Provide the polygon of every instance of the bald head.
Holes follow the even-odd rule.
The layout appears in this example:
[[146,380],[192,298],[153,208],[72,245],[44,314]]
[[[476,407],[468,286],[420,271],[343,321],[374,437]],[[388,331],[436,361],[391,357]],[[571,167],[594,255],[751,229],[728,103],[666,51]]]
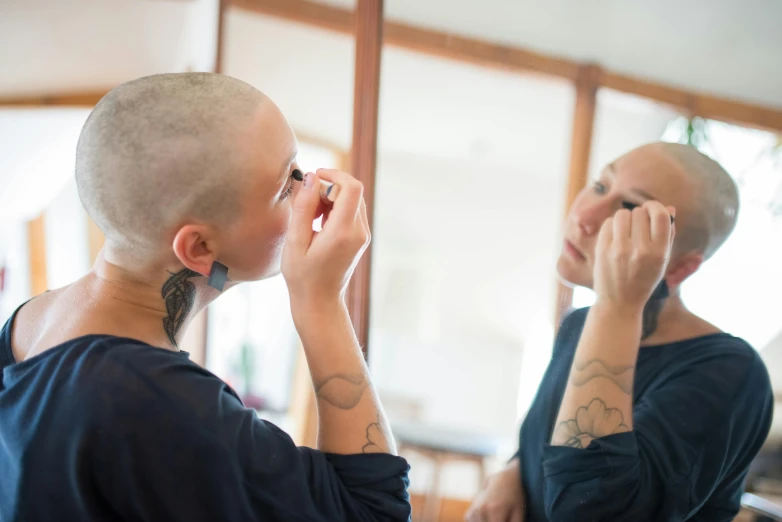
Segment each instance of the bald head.
[[724,168],[717,162],[691,146],[681,144],[660,142],[649,146],[658,148],[682,170],[691,184],[694,195],[687,208],[687,218],[683,227],[677,230],[676,246],[678,250],[698,250],[707,259],[715,253],[729,236],[735,227],[739,208],[739,198],[736,183]]
[[713,255],[725,241],[735,227],[739,204],[737,187],[731,177],[718,163],[691,147],[678,144],[655,142],[631,150],[604,168],[595,183],[585,187],[577,196],[568,213],[566,224],[564,248],[557,262],[557,270],[563,279],[573,284],[589,287],[594,285],[594,263],[599,231],[606,221],[625,205],[638,206],[651,199],[676,208],[676,233],[671,261],[666,278],[669,284],[678,285],[698,269],[703,260]]
[[81,200],[87,212],[106,236],[107,243],[117,249],[154,249],[164,241],[168,232],[185,220],[227,223],[236,218],[239,211],[239,197],[250,174],[245,166],[247,132],[257,118],[258,111],[267,101],[263,94],[244,82],[226,76],[204,73],[151,75],[122,85],[114,89],[97,104],[82,129],[76,152],[76,181]]

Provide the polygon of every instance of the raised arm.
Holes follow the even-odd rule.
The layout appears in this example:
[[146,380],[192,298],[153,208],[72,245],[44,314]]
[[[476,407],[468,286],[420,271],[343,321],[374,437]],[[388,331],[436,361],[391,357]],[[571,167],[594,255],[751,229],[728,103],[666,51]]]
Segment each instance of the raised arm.
[[[347,174],[334,170],[320,170],[306,176],[294,203],[294,213],[283,258],[283,272],[290,291],[293,318],[302,340],[316,394],[319,419],[318,448],[324,452],[341,454],[378,453],[396,454],[396,448],[354,332],[344,301],[345,290],[355,265],[371,239],[363,195],[363,185]],[[333,207],[323,206],[318,193],[319,177],[342,187]],[[322,212],[323,216],[322,232],[312,231],[313,220]]]
[[595,438],[633,430],[632,408],[635,367],[641,340],[643,307],[662,277],[673,241],[673,228],[668,211],[658,202],[650,202],[631,211],[621,210],[603,224],[598,238],[594,275],[594,287],[598,300],[589,312],[577,347],[551,440],[552,445],[586,448]]

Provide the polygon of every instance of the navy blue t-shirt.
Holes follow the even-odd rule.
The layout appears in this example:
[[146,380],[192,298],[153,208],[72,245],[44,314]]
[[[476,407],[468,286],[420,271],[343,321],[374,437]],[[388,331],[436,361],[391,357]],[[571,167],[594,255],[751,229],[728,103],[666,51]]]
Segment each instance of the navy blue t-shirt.
[[768,435],[772,417],[773,395],[767,371],[757,352],[743,340],[721,333],[640,349],[635,373],[633,411],[633,431],[596,439],[585,449],[549,445],[550,439],[588,309],[580,309],[566,318],[556,339],[551,361],[520,432],[520,459],[522,480],[527,496],[527,522],[560,521],[710,521],[732,521],[739,509],[744,480],[750,464]]
[[242,405],[236,394],[220,379],[189,360],[186,353],[160,349],[132,339],[101,335],[80,337],[16,364],[11,349],[11,319],[0,333],[0,521],[117,521],[329,521],[408,521],[411,511],[407,490],[409,465],[402,458],[385,454],[335,455],[295,446],[289,436]]

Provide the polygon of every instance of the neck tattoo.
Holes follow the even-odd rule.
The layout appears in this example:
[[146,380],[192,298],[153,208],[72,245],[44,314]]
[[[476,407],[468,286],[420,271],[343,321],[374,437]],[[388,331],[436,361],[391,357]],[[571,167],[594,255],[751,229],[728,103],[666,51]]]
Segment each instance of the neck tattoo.
[[195,301],[196,291],[196,286],[188,279],[202,275],[189,269],[184,269],[176,273],[170,273],[171,276],[162,287],[162,296],[165,301],[168,316],[163,319],[163,326],[166,333],[173,346],[177,347],[176,337],[193,307]]
[[666,280],[662,279],[657,286],[650,297],[645,306],[643,312],[642,340],[646,339],[656,331],[658,327],[658,319],[666,299],[670,296],[668,285]]
[[665,302],[665,299],[651,299],[646,304],[643,311],[642,320],[642,340],[646,339],[656,331],[658,327],[658,321],[660,313]]

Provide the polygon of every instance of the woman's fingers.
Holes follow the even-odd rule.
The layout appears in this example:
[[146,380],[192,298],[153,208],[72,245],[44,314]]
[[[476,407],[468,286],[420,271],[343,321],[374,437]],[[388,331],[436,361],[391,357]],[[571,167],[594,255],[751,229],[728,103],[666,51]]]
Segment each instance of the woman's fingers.
[[634,248],[642,248],[650,244],[652,240],[651,233],[650,215],[648,209],[642,206],[643,207],[636,207],[632,212],[631,218],[632,240]]
[[644,204],[644,206],[650,216],[651,240],[656,249],[663,251],[667,253],[671,245],[673,229],[673,222],[672,218],[675,214],[675,208],[671,207],[667,208],[660,203],[655,201],[650,201]]
[[350,175],[342,171],[331,169],[319,169],[317,172],[318,177],[325,180],[336,184],[340,186],[340,190],[334,203],[328,214],[328,225],[337,228],[344,229],[347,227],[351,227],[359,215],[360,211],[360,206],[363,199],[363,186],[360,182]]
[[320,203],[320,198],[316,186],[318,182],[317,174],[309,173],[304,178],[303,186],[298,190],[292,206],[292,214],[286,240],[287,248],[300,254],[304,253],[308,250],[313,238],[313,233],[312,224]]

